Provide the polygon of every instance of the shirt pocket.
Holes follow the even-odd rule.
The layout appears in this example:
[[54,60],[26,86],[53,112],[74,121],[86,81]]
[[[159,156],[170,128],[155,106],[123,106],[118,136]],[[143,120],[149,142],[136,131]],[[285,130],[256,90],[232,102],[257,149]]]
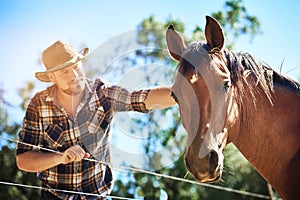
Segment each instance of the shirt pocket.
[[64,145],[65,141],[65,136],[63,127],[58,124],[50,124],[45,130],[44,139],[47,144],[49,148],[57,150],[57,149],[62,147]]
[[106,130],[109,124],[106,119],[107,118],[106,114],[103,109],[103,107],[99,107],[98,109],[97,107],[94,113],[88,123],[88,130],[90,134],[100,133],[104,133]]

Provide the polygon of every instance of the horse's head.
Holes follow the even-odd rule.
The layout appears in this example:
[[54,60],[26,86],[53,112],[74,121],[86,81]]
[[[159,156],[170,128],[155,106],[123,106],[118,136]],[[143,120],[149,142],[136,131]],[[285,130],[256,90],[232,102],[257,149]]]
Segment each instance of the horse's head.
[[186,167],[196,180],[203,182],[208,182],[216,180],[221,176],[223,167],[223,151],[226,145],[227,135],[227,131],[226,126],[228,115],[227,111],[228,107],[228,94],[231,89],[230,84],[230,73],[226,65],[226,59],[223,52],[224,46],[224,34],[218,22],[214,19],[207,16],[206,19],[205,35],[207,42],[192,42],[186,47],[180,35],[174,30],[173,26],[169,26],[166,36],[168,49],[170,54],[175,60],[179,61],[178,71],[173,88],[173,95],[179,106],[182,124],[188,133],[188,146],[185,158]]

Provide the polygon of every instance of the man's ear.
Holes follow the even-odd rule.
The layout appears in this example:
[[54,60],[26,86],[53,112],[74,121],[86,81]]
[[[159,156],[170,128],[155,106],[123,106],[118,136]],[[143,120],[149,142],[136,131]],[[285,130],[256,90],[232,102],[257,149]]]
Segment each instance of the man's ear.
[[55,77],[53,73],[49,72],[48,74],[47,72],[47,75],[51,83],[52,82],[54,85],[56,82],[56,81]]

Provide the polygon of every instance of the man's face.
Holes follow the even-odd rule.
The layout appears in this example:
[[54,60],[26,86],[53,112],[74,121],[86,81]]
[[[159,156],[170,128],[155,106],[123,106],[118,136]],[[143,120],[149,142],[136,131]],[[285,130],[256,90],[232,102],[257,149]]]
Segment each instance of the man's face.
[[65,93],[70,95],[74,95],[78,94],[83,91],[85,87],[86,79],[82,64],[82,62],[78,62],[78,63],[54,72],[49,74],[50,81],[57,85],[59,89]]

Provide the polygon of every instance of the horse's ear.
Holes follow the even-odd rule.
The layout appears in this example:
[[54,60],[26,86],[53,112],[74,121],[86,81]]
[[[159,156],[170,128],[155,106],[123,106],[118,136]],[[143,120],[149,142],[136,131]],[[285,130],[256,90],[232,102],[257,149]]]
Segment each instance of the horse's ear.
[[206,16],[206,20],[205,35],[207,42],[208,46],[209,44],[210,49],[218,48],[220,51],[224,46],[225,40],[224,36],[223,31],[220,25],[217,21],[217,20],[212,17],[208,16]]
[[172,58],[178,61],[180,60],[185,49],[186,48],[182,38],[181,37],[175,30],[173,26],[174,25],[169,25],[169,26],[166,33],[166,38],[168,50]]

